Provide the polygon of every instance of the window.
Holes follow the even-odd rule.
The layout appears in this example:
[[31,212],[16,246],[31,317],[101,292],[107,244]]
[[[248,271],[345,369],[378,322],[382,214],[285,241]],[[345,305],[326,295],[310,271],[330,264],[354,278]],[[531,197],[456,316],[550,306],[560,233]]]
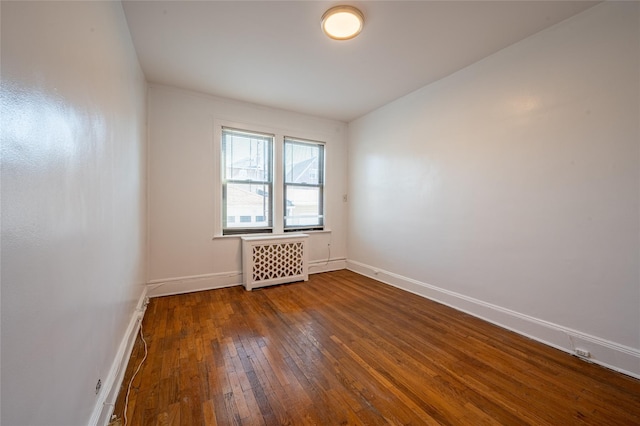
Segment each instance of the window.
[[301,140],[285,137],[284,142],[284,231],[310,230],[323,229],[324,221],[323,209],[324,199],[324,145],[320,143]]
[[[272,190],[273,176],[272,172],[273,142],[275,136],[227,128],[222,128],[222,161],[223,179],[222,186],[223,208],[223,235],[242,234],[260,232],[272,232]],[[238,217],[239,221],[234,220]]]
[[286,137],[283,132],[268,127],[245,125],[241,123],[216,121],[214,125],[218,131],[214,143],[218,148],[216,154],[220,167],[214,191],[220,207],[215,214],[214,237],[246,234],[300,232],[325,230],[325,163],[326,147],[324,143],[313,140],[313,135],[299,135],[308,137]]

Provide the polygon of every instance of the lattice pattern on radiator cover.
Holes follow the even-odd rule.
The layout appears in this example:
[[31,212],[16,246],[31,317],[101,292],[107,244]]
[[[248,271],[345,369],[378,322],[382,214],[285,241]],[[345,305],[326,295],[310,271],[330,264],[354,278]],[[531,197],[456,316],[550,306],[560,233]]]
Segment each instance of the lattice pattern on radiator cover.
[[284,242],[275,244],[259,245],[253,247],[252,258],[253,264],[252,273],[254,282],[293,276],[298,276],[303,274],[304,258],[304,244],[301,242]]
[[243,284],[247,290],[267,286],[308,280],[308,265],[307,234],[292,234],[283,235],[247,236],[241,236],[242,242]]

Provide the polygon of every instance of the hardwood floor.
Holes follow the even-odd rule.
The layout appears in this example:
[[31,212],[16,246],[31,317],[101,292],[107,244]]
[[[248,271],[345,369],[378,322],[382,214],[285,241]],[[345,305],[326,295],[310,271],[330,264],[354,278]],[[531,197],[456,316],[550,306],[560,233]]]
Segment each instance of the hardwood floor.
[[[584,361],[452,309],[351,272],[346,270],[309,276],[309,281],[247,292],[237,287],[152,299],[142,324],[149,355],[133,383],[128,409],[129,425],[330,425],[427,424],[640,425],[640,381]],[[138,336],[115,409],[117,416],[122,417],[126,384],[145,353]]]

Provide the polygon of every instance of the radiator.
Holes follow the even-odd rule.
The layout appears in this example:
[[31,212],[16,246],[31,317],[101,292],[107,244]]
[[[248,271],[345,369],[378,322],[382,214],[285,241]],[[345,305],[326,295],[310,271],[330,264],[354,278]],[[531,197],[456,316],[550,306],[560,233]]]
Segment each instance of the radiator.
[[272,285],[308,280],[307,243],[308,234],[291,234],[287,235],[253,236],[242,237],[242,258],[244,286],[246,290]]

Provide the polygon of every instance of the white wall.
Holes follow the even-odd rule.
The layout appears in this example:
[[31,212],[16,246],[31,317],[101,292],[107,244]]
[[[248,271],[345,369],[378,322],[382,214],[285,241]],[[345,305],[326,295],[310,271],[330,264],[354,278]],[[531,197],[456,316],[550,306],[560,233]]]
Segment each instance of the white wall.
[[145,288],[145,99],[146,83],[137,62],[120,2],[1,2],[2,43],[1,47],[2,229],[2,294],[1,309],[2,339],[2,403],[1,424],[6,425],[85,425],[101,410],[106,388],[96,395],[96,383],[113,381],[115,363],[137,303]]
[[[220,167],[215,155],[219,148],[215,135],[219,130],[218,123],[226,123],[250,130],[272,131],[326,142],[326,225],[332,232],[312,234],[310,238],[310,272],[344,267],[346,255],[346,204],[341,200],[346,191],[346,124],[342,123],[215,97],[170,87],[152,84],[149,88],[149,234],[148,269],[151,295],[167,294],[242,283],[240,237],[213,238],[216,222],[220,216],[219,188]],[[331,243],[331,262],[325,267]]]
[[602,4],[505,49],[469,67],[383,107],[349,124],[349,182],[350,196],[348,250],[350,268],[479,315],[571,352],[577,346],[590,350],[596,361],[640,376],[639,192],[640,52],[639,3],[613,2]]

